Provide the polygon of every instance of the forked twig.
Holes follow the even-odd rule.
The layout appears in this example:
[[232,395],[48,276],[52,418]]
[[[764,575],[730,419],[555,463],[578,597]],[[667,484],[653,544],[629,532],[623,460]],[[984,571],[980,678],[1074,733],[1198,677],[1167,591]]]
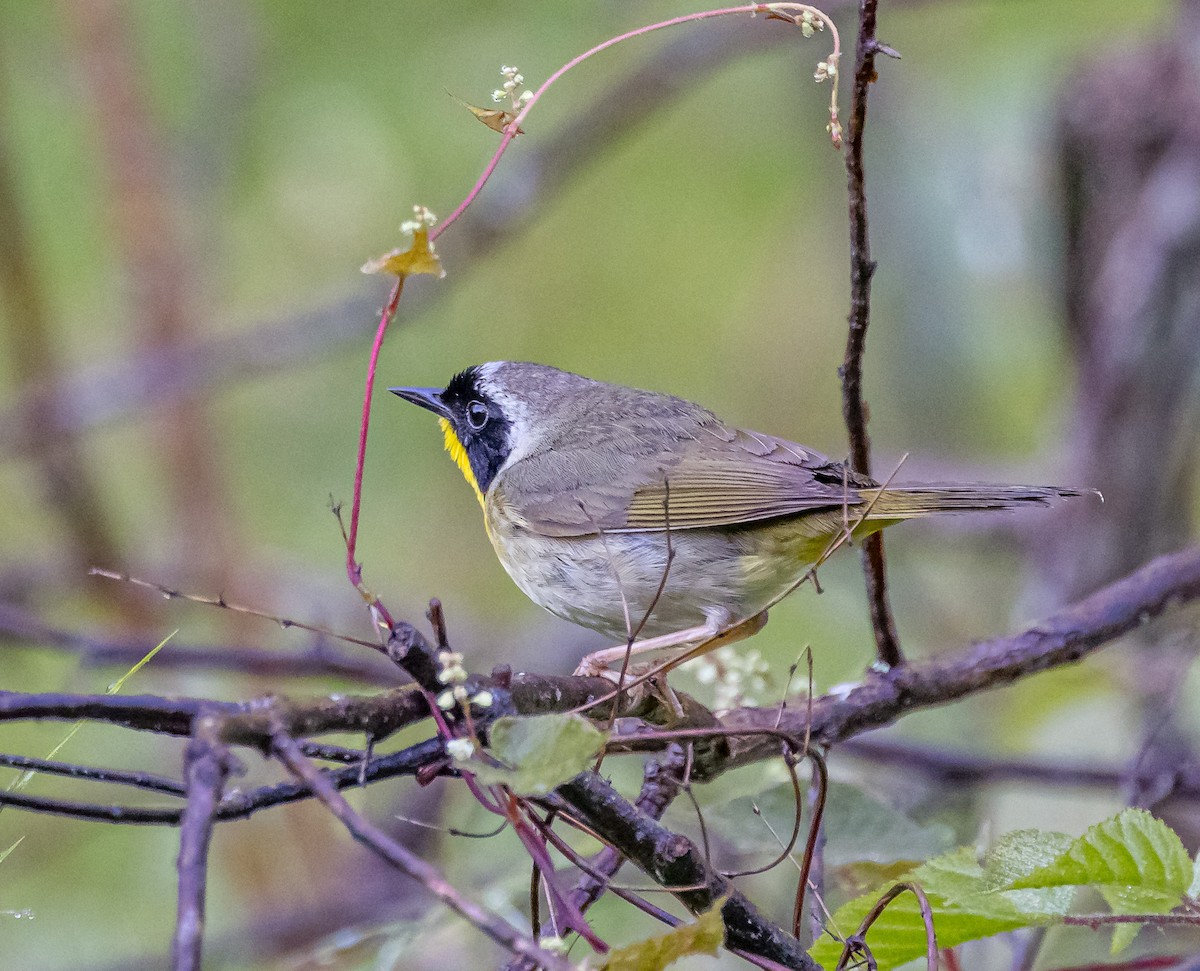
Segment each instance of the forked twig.
[[267,620],[285,629],[293,628],[327,636],[331,638],[384,653],[384,649],[377,643],[339,633],[322,626],[294,620],[228,601],[224,596],[213,597],[191,594],[121,572],[94,567],[88,571],[90,575],[122,582],[154,591],[169,599],[179,599],[192,603],[226,610]]
[[932,909],[928,899],[920,885],[914,882],[903,882],[896,885],[883,894],[864,918],[856,932],[845,940],[842,953],[835,967],[835,971],[842,971],[855,953],[867,955],[868,964],[873,964],[869,949],[865,942],[865,934],[892,901],[905,892],[911,892],[917,898],[927,937],[927,951],[926,955],[928,971],[936,971],[939,967],[939,953],[933,921]]
[[294,740],[285,731],[277,730],[272,737],[272,752],[289,771],[310,788],[314,794],[350,832],[353,836],[384,860],[420,883],[458,914],[508,950],[526,957],[550,971],[576,971],[570,962],[542,948],[498,915],[488,911],[460,893],[436,868],[392,838],[355,811],[325,776],[305,757]]

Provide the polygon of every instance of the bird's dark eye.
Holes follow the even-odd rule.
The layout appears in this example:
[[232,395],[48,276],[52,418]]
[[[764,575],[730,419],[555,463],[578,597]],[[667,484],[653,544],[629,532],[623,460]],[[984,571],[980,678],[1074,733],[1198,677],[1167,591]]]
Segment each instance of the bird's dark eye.
[[487,407],[480,401],[474,400],[468,403],[466,411],[468,425],[474,430],[479,432],[486,424],[489,418]]

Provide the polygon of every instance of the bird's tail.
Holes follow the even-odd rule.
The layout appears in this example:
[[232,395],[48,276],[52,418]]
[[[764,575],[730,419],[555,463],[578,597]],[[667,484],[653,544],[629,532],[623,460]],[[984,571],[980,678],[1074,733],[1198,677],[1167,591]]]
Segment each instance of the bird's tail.
[[928,484],[896,484],[874,489],[859,489],[860,494],[868,507],[866,520],[902,520],[936,514],[1010,509],[1032,505],[1048,505],[1054,500],[1089,495],[1100,496],[1100,492],[1052,486],[997,485],[990,484],[932,483]]

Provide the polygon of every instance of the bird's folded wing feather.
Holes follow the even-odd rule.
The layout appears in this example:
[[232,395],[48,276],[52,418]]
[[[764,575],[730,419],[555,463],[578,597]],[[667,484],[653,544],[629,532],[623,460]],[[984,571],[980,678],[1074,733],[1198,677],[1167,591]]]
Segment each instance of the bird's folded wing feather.
[[733,526],[811,511],[861,504],[858,488],[875,485],[815,452],[789,441],[718,425],[702,425],[688,438],[667,434],[576,452],[541,453],[535,462],[519,463],[507,471],[503,500],[531,531],[553,536],[589,535],[599,532],[645,532]]

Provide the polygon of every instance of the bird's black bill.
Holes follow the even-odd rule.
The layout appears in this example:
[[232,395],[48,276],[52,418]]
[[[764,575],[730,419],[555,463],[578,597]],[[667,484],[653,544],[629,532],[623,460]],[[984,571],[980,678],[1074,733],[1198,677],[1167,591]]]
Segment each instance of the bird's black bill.
[[431,411],[440,417],[449,419],[451,415],[450,411],[441,398],[442,389],[437,388],[395,387],[389,389],[389,391],[414,404]]

